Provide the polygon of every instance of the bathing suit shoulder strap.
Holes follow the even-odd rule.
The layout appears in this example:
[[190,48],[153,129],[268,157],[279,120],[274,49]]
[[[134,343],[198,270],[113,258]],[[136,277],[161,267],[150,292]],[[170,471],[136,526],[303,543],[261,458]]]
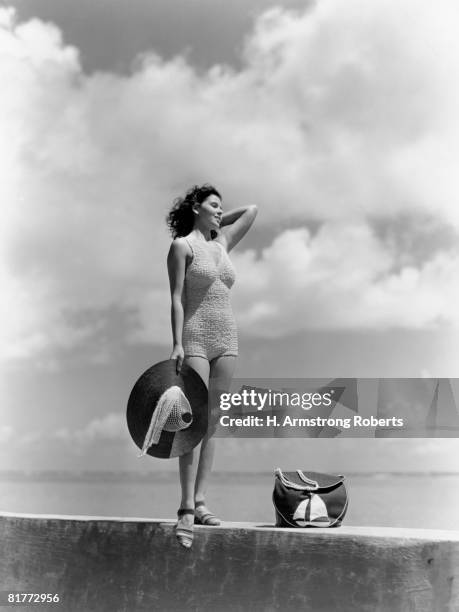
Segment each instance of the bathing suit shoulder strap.
[[195,251],[193,247],[192,241],[189,237],[185,236],[183,238],[189,246],[191,250],[191,259],[188,263],[186,267],[186,271],[188,268],[194,260],[195,258]]

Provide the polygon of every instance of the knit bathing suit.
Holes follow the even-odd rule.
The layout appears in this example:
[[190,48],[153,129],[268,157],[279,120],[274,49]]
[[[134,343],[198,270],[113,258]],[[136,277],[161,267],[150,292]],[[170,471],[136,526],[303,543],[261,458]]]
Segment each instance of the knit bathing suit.
[[238,356],[237,328],[230,301],[230,289],[235,280],[235,271],[227,252],[223,245],[215,240],[206,241],[191,237],[184,237],[192,251],[193,258],[186,271],[185,277],[183,306],[184,310],[184,321],[182,339],[185,356],[197,356],[206,358],[210,361],[216,357],[229,355]]

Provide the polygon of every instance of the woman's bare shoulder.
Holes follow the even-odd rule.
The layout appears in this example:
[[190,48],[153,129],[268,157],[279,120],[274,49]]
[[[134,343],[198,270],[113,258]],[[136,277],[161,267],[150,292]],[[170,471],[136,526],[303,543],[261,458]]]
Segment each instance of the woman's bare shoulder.
[[192,252],[189,244],[185,237],[178,237],[173,239],[170,246],[169,252],[169,256],[183,257],[191,254]]

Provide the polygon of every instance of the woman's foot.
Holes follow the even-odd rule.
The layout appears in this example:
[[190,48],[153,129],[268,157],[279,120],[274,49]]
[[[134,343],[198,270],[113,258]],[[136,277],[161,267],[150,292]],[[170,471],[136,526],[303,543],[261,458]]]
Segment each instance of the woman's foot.
[[194,509],[180,508],[177,513],[178,519],[175,529],[175,533],[177,540],[183,547],[187,548],[191,548],[193,540],[193,531],[194,517],[195,513]]
[[207,508],[204,501],[200,501],[195,503],[195,516],[194,520],[195,524],[205,525],[210,526],[217,526],[221,524],[221,521],[211,512]]

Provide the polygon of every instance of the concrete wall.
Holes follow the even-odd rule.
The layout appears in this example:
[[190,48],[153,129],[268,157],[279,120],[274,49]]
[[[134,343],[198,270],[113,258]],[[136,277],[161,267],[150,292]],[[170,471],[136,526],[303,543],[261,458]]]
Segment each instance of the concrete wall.
[[[459,606],[459,533],[429,530],[342,527],[335,529],[276,529],[270,526],[251,523],[227,523],[221,527],[196,527],[193,549],[182,549],[175,541],[172,521],[162,520],[16,515],[4,513],[0,515],[0,590],[4,599],[7,590],[40,593],[59,593],[62,604],[36,606],[40,610],[59,610],[63,612],[116,611],[194,611],[269,612],[275,610],[361,612],[458,612]],[[8,609],[30,611],[34,607]]]

